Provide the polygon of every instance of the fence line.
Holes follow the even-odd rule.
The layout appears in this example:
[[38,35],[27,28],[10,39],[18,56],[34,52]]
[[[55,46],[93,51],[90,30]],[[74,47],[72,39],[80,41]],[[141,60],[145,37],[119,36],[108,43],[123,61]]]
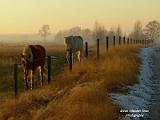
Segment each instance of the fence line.
[[[150,45],[153,45],[153,40],[136,40],[131,38],[127,38],[127,40],[125,36],[123,37],[119,36],[119,38],[117,38],[118,44],[120,47],[123,43],[123,45],[133,45],[140,44],[145,46],[143,47],[146,47]],[[13,71],[14,75],[13,77],[14,79],[14,94],[16,98],[18,94],[18,68],[19,64],[14,64],[14,73]],[[47,56],[47,61],[48,77],[48,83],[49,85],[51,81],[52,69],[51,67],[52,63],[52,59],[55,60],[58,58],[54,56]],[[70,48],[69,53],[69,70],[72,71],[73,67],[74,60],[72,52],[72,48]],[[101,57],[100,56],[100,39],[97,39],[97,50],[96,55],[97,53],[97,58]],[[88,42],[85,42],[85,57],[88,58]],[[107,35],[106,38],[106,51],[108,51],[109,47],[109,41],[110,39]],[[116,45],[116,36],[113,36],[113,46],[115,49]],[[28,89],[26,85],[26,90]],[[26,80],[25,82],[27,82]]]

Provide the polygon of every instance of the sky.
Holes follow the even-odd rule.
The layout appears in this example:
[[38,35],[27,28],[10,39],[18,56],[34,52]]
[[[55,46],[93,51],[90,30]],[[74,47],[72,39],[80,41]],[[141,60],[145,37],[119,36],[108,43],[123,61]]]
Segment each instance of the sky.
[[108,29],[115,26],[120,25],[124,32],[130,31],[133,27],[134,23],[137,21],[141,21],[143,25],[146,25],[149,21],[154,20],[160,21],[160,0],[0,0],[0,34],[8,34],[13,33],[11,34],[32,33],[37,33],[43,24],[50,24],[51,32],[55,33],[61,30],[68,29],[72,27],[78,26],[82,28],[88,28],[93,29],[94,24],[95,20],[102,24]]

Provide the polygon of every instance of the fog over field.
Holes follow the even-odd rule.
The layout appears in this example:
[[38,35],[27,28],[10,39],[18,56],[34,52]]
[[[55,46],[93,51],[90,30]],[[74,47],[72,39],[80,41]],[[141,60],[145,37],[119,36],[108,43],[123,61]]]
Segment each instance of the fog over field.
[[91,44],[93,44],[94,40],[92,39],[95,39],[93,33],[93,31],[87,28],[86,29],[82,29],[79,27],[74,27],[72,28],[71,28],[67,30],[62,30],[56,33],[51,33],[49,32],[46,37],[43,36],[37,33],[38,34],[1,34],[0,37],[0,44],[3,45],[18,45],[35,44],[50,44],[48,43],[57,44],[62,44],[60,45],[64,44],[64,37],[74,35],[78,36],[82,36],[84,40],[84,41],[88,41]]
[[32,44],[30,43],[35,44],[37,44],[41,42],[47,42],[45,43],[49,42],[48,43],[55,41],[54,40],[55,35],[53,34],[49,35],[45,41],[44,41],[42,37],[37,34],[6,34],[2,35],[1,33],[0,38],[0,43],[1,45],[14,44],[24,45],[25,44]]

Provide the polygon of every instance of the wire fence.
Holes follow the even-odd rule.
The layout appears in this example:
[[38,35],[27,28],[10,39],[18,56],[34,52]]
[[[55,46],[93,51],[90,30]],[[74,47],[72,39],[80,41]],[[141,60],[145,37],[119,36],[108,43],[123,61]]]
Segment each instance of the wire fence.
[[[144,46],[145,47],[150,46],[148,45],[153,45],[153,40],[135,40],[131,38],[127,38],[125,37],[119,36],[117,42],[116,41],[116,36],[113,36],[113,38],[109,38],[107,35],[105,42],[106,51],[107,53],[110,48],[111,48],[110,46],[111,42],[113,45],[111,45],[113,49],[114,48],[118,46],[127,45],[135,45],[139,44]],[[51,56],[47,56],[46,60],[47,62],[47,74],[48,84],[50,84],[53,73],[52,68],[52,61],[55,61],[59,59],[65,59],[65,57],[59,57]],[[18,94],[18,75],[19,71],[18,69],[20,68],[20,64],[16,64],[18,63],[14,64],[14,66],[13,70],[14,70],[13,74],[14,86],[14,94],[16,98]],[[69,70],[72,71],[73,69],[73,60],[72,56],[73,58],[72,48],[70,48],[69,55]],[[96,54],[98,60],[100,56],[100,39],[97,39],[96,48]],[[88,58],[89,56],[89,51],[88,42],[85,42],[85,58]]]

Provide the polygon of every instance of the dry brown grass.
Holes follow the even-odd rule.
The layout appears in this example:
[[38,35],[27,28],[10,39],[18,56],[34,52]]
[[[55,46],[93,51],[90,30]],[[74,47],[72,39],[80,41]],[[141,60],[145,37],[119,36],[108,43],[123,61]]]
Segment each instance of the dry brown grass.
[[[0,48],[0,101],[6,97],[4,96],[8,96],[8,93],[10,93],[10,95],[13,95],[13,65],[16,63],[20,63],[20,58],[23,51],[24,47],[28,46],[26,45],[22,46],[14,45],[2,46]],[[46,49],[47,55],[55,55],[60,56],[64,55],[64,46],[62,45],[44,45],[44,46]],[[20,91],[24,91],[25,87],[24,89],[23,76],[23,72],[22,68],[19,68],[19,74],[18,72],[19,78],[19,89]],[[59,67],[58,65],[60,64],[57,64],[58,68]],[[54,69],[56,69],[55,67],[54,65]],[[61,63],[64,61],[60,60],[62,61]],[[55,62],[54,64],[56,64]],[[6,93],[7,95],[5,95]]]
[[43,89],[39,89],[20,95],[18,99],[8,99],[2,104],[0,104],[1,107],[0,112],[0,120],[4,120],[8,119],[13,120],[116,120],[119,115],[119,109],[117,105],[113,102],[108,93],[116,88],[120,88],[126,85],[131,85],[137,82],[137,76],[140,64],[140,60],[138,56],[139,48],[138,46],[125,46],[121,47],[118,47],[114,49],[110,49],[108,53],[104,51],[101,52],[101,55],[98,61],[94,55],[88,59],[83,60],[82,62],[73,66],[73,70],[74,71],[70,72],[67,67],[58,75],[54,77],[54,80],[51,85],[47,86]]

